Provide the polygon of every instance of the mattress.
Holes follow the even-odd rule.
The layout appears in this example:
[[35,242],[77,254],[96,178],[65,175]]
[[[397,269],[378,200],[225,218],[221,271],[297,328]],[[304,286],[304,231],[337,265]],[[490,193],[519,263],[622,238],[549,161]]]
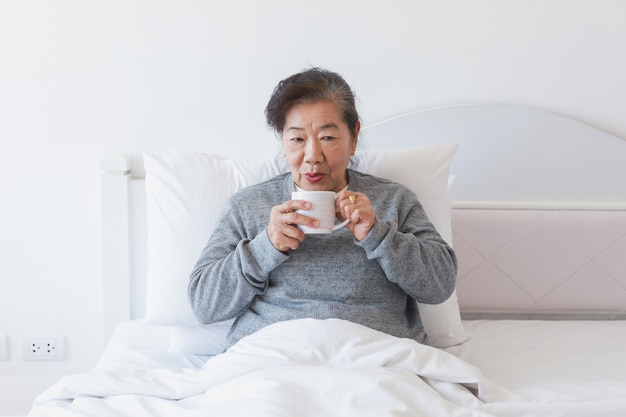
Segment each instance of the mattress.
[[475,320],[463,322],[471,338],[462,345],[446,348],[448,352],[478,367],[487,378],[520,395],[541,401],[568,400],[590,400],[614,397],[626,397],[626,321],[550,321],[528,320]]

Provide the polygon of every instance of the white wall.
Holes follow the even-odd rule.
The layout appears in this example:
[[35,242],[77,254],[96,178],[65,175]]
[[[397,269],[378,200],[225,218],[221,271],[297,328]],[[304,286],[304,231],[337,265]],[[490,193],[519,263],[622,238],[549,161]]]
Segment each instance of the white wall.
[[[102,351],[99,203],[99,159],[110,151],[138,153],[150,149],[181,148],[232,154],[265,152],[276,145],[263,120],[263,109],[276,81],[313,63],[342,73],[356,90],[365,124],[416,109],[462,102],[494,101],[535,106],[578,118],[626,139],[626,53],[625,1],[589,0],[370,1],[359,0],[300,2],[289,0],[164,1],[1,0],[0,7],[0,333],[9,335],[10,360],[0,363],[0,414],[26,414],[36,394],[63,374],[89,369]],[[59,333],[67,335],[67,360],[62,362],[24,362],[19,354],[21,333]]]

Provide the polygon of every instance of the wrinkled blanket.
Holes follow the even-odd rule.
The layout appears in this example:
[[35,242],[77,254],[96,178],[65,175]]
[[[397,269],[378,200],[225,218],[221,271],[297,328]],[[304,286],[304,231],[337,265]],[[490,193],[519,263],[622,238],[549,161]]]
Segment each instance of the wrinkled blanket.
[[226,352],[211,359],[201,369],[95,370],[66,377],[37,397],[30,417],[105,416],[164,416],[253,416],[258,417],[335,416],[339,417],[424,416],[473,416],[583,415],[586,406],[595,415],[611,415],[617,409],[626,410],[626,402],[594,404],[538,404],[514,394],[483,377],[480,370],[448,353],[410,340],[393,337],[347,321],[303,319],[273,324],[241,340]]

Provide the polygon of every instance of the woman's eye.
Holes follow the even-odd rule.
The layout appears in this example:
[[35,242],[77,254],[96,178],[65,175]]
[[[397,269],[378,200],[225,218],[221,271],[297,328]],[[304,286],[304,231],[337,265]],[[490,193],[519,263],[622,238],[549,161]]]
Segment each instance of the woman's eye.
[[298,137],[290,139],[291,141],[295,143],[302,142],[304,139]]

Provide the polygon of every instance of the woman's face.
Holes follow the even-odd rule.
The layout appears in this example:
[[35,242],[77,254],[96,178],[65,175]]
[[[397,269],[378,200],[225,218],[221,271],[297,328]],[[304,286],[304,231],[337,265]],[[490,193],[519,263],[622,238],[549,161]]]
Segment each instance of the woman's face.
[[301,188],[308,191],[341,191],[347,184],[347,177],[346,168],[356,148],[360,126],[358,123],[354,132],[350,132],[347,124],[343,121],[340,111],[334,102],[330,101],[312,103],[305,103],[296,105],[287,112],[282,137],[283,150],[290,168],[295,183]]

